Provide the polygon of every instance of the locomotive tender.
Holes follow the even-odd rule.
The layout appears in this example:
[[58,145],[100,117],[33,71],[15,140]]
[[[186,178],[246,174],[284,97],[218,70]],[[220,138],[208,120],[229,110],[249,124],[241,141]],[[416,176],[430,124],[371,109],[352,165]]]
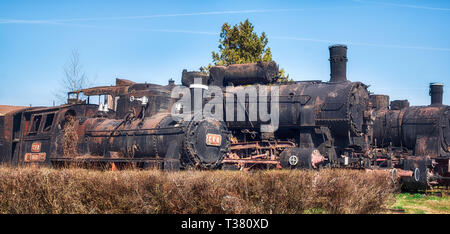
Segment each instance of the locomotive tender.
[[[176,85],[172,79],[168,85],[147,84],[118,79],[115,86],[96,87],[69,92],[67,104],[54,107],[28,107],[0,110],[0,163],[16,165],[59,165],[68,163],[103,164],[115,167],[131,164],[144,168],[154,167],[172,170],[193,168],[202,169],[228,168],[245,170],[256,168],[288,168],[309,169],[325,167],[341,167],[365,169],[390,169],[394,175],[403,177],[405,182],[420,187],[449,182],[450,112],[449,106],[442,104],[442,84],[431,84],[432,105],[423,107],[410,106],[406,101],[392,101],[389,109],[389,97],[385,95],[373,95],[367,90],[368,86],[360,82],[350,82],[346,76],[347,48],[344,44],[329,46],[331,75],[329,82],[315,81],[301,81],[278,83],[278,67],[275,62],[261,62],[254,64],[239,64],[212,67],[208,73],[182,71],[182,85]],[[188,98],[195,108],[199,93],[202,109],[217,96],[224,97],[215,107],[215,113],[219,108],[225,117],[220,119],[199,115],[179,102],[183,98]],[[262,131],[271,122],[261,116],[261,108],[278,113],[274,131]],[[244,109],[244,118],[236,118],[239,108]],[[219,87],[220,93],[211,94],[212,86]],[[98,105],[90,103],[97,95],[99,99]],[[249,95],[252,89],[257,90],[257,96]],[[79,97],[82,93],[87,99],[82,101]],[[104,104],[99,100],[104,96]]]

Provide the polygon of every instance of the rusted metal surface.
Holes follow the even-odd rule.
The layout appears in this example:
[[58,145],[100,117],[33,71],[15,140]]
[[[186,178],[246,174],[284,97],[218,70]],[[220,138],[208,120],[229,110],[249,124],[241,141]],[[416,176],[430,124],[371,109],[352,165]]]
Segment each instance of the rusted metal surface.
[[392,144],[396,146],[401,146],[402,139],[401,134],[403,117],[406,109],[398,110],[380,109],[382,110],[376,111],[376,115],[373,127],[373,132],[374,146],[387,147]]
[[450,153],[448,147],[450,142],[448,138],[449,132],[450,107],[446,106],[431,106],[427,107],[411,107],[405,112],[402,131],[404,145],[409,148],[414,148],[414,150],[418,155],[422,154],[432,156],[430,157],[450,156]]
[[28,107],[22,106],[16,106],[4,105],[0,105],[0,116],[3,116],[11,112],[22,110],[27,108]]
[[168,149],[167,145],[169,143],[164,135],[178,135],[183,133],[179,127],[159,126],[165,118],[172,118],[166,113],[162,113],[151,117],[147,117],[143,119],[137,119],[128,122],[123,120],[96,118],[85,122],[85,128],[88,129],[85,133],[84,138],[87,139],[86,152],[96,155],[110,156],[111,152],[117,152],[121,157],[128,158],[134,158],[151,157],[153,158],[164,157]]
[[203,85],[228,86],[233,85],[266,84],[271,84],[277,81],[278,77],[278,65],[274,61],[270,62],[262,62],[247,64],[234,64],[226,66],[215,66],[210,69],[209,74],[202,72],[193,71],[189,72],[187,70],[183,70],[182,77],[182,84],[187,87],[190,87],[194,82],[194,78],[200,78]]
[[287,141],[269,141],[258,141],[240,142],[236,141],[231,144],[229,148],[229,152],[223,161],[224,164],[228,164],[235,165],[239,169],[243,170],[247,170],[251,168],[259,168],[265,165],[272,165],[276,168],[281,168],[280,162],[279,155],[282,151],[288,148],[292,148],[296,146],[295,142]]
[[407,100],[393,100],[395,101],[391,101],[390,105],[390,109],[393,110],[401,110],[409,107],[410,105],[409,101]]
[[410,170],[404,170],[395,168],[393,169],[365,169],[366,172],[370,173],[387,174],[391,175],[391,178],[395,181],[397,181],[403,178],[411,178],[414,176],[414,172]]
[[312,167],[314,168],[318,168],[319,165],[327,159],[322,155],[321,155],[320,151],[316,150],[313,150],[312,154],[311,155],[311,159]]
[[210,69],[210,80],[209,84],[219,86],[235,85],[262,84],[270,84],[276,82],[278,78],[278,65],[274,61],[270,62],[261,62],[250,64],[235,64],[227,66],[216,66]]
[[[450,107],[442,104],[442,84],[430,83],[431,106],[409,106],[408,100],[394,100],[389,105],[389,95],[369,94],[368,85],[348,80],[346,75],[347,47],[342,45],[329,46],[331,75],[329,81],[300,81],[278,84],[278,65],[274,62],[211,67],[210,73],[183,71],[181,83],[193,90],[204,85],[215,85],[223,88],[223,100],[234,100],[233,106],[242,105],[246,111],[244,120],[232,119],[217,120],[206,117],[185,119],[175,118],[169,113],[177,100],[171,97],[171,92],[177,86],[172,79],[167,85],[134,82],[117,78],[115,86],[93,87],[72,92],[67,104],[55,107],[18,107],[0,106],[0,162],[16,165],[50,165],[72,163],[103,165],[107,168],[121,169],[128,163],[143,168],[155,167],[167,170],[231,168],[245,170],[268,168],[315,169],[324,168],[351,168],[392,173],[413,187],[420,187],[449,182],[450,174]],[[279,119],[276,131],[263,133],[260,127],[268,123],[257,114],[255,120],[249,117],[262,106],[271,106],[271,88],[276,84],[279,89]],[[243,103],[236,103],[239,94],[245,94],[250,86],[256,90],[265,89],[265,95],[258,92],[256,97],[244,97]],[[90,104],[91,98],[103,95],[106,103]],[[224,104],[222,113],[226,116],[236,110],[229,109]],[[196,78],[200,78],[201,86],[191,86]],[[88,98],[84,101],[79,100],[81,93]],[[204,104],[211,99],[203,98]],[[252,105],[257,108],[250,111]],[[231,88],[225,89],[228,84]]]
[[370,95],[370,102],[372,106],[372,108],[376,111],[384,110],[389,109],[389,96],[387,95]]
[[125,94],[128,92],[128,87],[132,85],[137,84],[135,82],[123,79],[116,78],[116,85],[114,86],[101,86],[83,89],[78,90],[71,92],[69,92],[69,94],[76,93],[76,94],[83,93],[87,96],[102,95],[109,94],[107,95],[117,96]]
[[72,93],[83,93],[88,96],[100,95],[109,94],[107,95],[117,96],[121,94],[123,94],[127,92],[127,87],[129,86],[103,86],[99,87],[96,87],[78,90]]
[[196,71],[187,71],[185,68],[182,72],[182,77],[181,81],[183,86],[190,87],[195,82],[194,78],[200,79],[202,85],[208,85],[208,84],[210,77],[208,73]]

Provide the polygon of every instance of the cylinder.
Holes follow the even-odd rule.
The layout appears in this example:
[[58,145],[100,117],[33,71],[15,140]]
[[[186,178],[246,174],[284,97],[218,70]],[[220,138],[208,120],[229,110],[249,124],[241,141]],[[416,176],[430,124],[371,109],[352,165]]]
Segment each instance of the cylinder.
[[262,62],[243,64],[236,64],[225,66],[215,66],[210,69],[210,84],[218,86],[225,86],[233,84],[235,86],[241,85],[262,84],[270,84],[276,82],[278,78],[278,74],[279,70],[278,65],[273,61],[269,62]]
[[195,71],[187,71],[185,68],[182,72],[182,85],[189,87],[193,84],[195,83],[195,78],[199,78],[201,82],[202,85],[208,85],[208,82],[209,76],[207,73]]
[[442,105],[443,93],[443,84],[441,83],[430,83],[430,89],[429,94],[431,97],[431,105]]
[[288,148],[281,153],[280,158],[280,163],[283,168],[289,168],[294,169],[292,168],[303,169],[310,169],[317,168],[319,164],[325,161],[325,157],[320,153],[320,151],[314,148]]
[[328,82],[343,82],[347,80],[346,75],[346,64],[348,60],[347,57],[347,46],[345,45],[333,45],[329,47],[330,55],[330,68],[331,72],[330,77],[330,81]]

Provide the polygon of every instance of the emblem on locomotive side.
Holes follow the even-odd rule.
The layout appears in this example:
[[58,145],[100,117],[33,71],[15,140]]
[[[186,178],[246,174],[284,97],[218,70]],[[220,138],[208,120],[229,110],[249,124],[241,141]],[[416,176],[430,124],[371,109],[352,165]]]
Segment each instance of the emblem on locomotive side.
[[32,152],[40,152],[41,150],[41,142],[34,142],[33,144],[32,142],[31,151]]

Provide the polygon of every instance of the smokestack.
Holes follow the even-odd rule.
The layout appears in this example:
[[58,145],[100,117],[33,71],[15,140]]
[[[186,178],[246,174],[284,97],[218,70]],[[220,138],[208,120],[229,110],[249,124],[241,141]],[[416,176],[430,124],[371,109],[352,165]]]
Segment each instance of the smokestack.
[[345,45],[331,45],[333,46],[329,46],[330,56],[330,70],[331,68],[330,81],[328,82],[343,82],[347,80],[346,75],[346,64],[348,60],[347,57],[347,46]]
[[443,83],[430,83],[430,89],[429,94],[431,97],[431,105],[442,105],[443,95]]

